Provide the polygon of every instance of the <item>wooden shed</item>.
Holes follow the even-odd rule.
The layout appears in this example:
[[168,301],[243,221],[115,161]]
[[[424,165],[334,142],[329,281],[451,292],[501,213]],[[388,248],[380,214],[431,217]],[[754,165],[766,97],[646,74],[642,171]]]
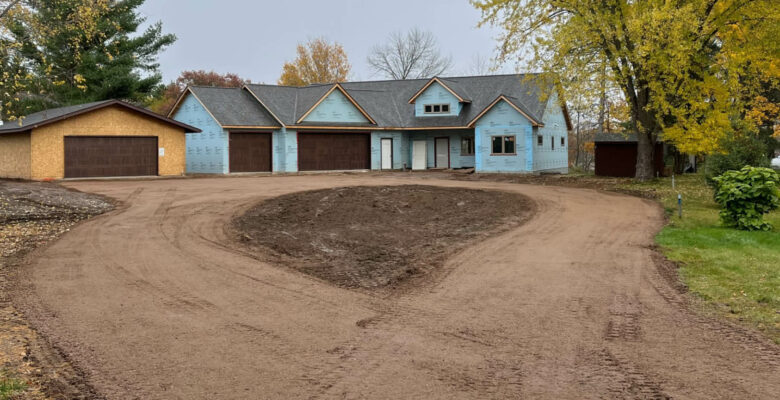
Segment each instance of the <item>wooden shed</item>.
[[[634,177],[636,173],[637,151],[637,141],[634,135],[625,136],[618,134],[601,134],[596,136],[595,145],[595,174],[599,176],[622,177]],[[654,168],[656,176],[662,176],[664,172],[664,146],[662,142],[658,142],[655,146]]]
[[137,176],[175,176],[185,174],[186,158],[185,149],[186,133],[201,132],[198,129],[119,100],[109,100],[48,110],[28,115],[20,121],[4,122],[0,129],[0,177],[38,180],[74,178]]

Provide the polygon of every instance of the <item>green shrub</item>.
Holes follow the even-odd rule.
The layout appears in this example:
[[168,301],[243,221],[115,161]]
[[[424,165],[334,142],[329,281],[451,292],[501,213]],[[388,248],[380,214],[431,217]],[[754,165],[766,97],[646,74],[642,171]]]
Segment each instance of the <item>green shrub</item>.
[[715,199],[721,206],[720,219],[727,225],[743,230],[772,230],[772,225],[763,220],[763,215],[780,207],[780,194],[777,187],[779,176],[774,170],[767,168],[745,167],[738,171],[728,171],[718,177],[714,178],[715,188]]
[[765,142],[750,134],[736,135],[726,140],[721,144],[722,148],[726,153],[722,154],[714,154],[707,157],[705,165],[706,176],[709,182],[712,182],[713,178],[721,175],[727,171],[738,170],[746,166],[763,167],[769,167],[768,147]]

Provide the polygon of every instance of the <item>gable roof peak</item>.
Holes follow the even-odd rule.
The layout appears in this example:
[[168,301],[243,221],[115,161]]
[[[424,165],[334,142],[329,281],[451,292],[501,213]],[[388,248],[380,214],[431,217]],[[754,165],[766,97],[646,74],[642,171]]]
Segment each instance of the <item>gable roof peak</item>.
[[464,103],[470,103],[472,100],[467,99],[461,94],[451,88],[450,86],[453,86],[451,82],[449,87],[443,80],[438,77],[434,76],[407,102],[410,104],[414,104],[417,98],[423,94],[433,83],[437,83],[443,87],[459,100],[459,102]]
[[347,91],[340,83],[334,83],[330,89],[299,118],[296,122],[298,124],[302,123],[310,113],[311,113],[329,96],[336,90],[338,89],[369,122],[373,125],[377,125],[376,121],[367,113],[364,109]]
[[182,128],[187,132],[200,132],[200,129],[156,113],[149,110],[118,99],[109,99],[100,101],[43,110],[35,113],[30,114],[18,121],[6,122],[0,125],[0,134],[9,133],[26,132],[47,125],[94,111],[109,107],[118,106],[154,119]]

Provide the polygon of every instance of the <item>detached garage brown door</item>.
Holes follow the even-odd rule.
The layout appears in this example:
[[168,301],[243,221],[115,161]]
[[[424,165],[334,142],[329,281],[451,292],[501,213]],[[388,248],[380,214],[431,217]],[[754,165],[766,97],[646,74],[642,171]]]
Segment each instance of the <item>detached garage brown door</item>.
[[242,132],[238,133],[232,132],[230,134],[229,152],[230,172],[269,172],[272,170],[271,159],[272,155],[271,151],[272,141],[270,133],[250,133]]
[[298,154],[299,170],[306,171],[347,170],[364,169],[370,169],[370,134],[358,133],[298,133]]
[[133,176],[156,176],[158,172],[158,137],[64,137],[65,163],[65,178],[104,177]]

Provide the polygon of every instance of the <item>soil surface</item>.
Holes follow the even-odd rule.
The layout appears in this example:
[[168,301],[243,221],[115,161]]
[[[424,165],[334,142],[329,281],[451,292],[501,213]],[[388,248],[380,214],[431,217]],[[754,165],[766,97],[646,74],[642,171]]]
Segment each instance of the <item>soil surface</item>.
[[17,272],[16,267],[24,256],[39,247],[55,240],[82,220],[114,209],[113,203],[105,197],[76,191],[55,184],[0,180],[0,378],[9,379],[24,383],[26,388],[21,395],[26,399],[63,398],[78,398],[91,391],[84,384],[79,372],[72,368],[61,354],[31,328],[22,314],[14,307],[9,296]]
[[[31,259],[13,295],[37,328],[59,346],[99,394],[111,399],[242,399],[251,398],[388,399],[411,398],[448,399],[532,398],[537,399],[664,398],[699,399],[773,399],[780,390],[780,354],[777,346],[753,332],[692,313],[685,297],[672,287],[654,263],[653,237],[663,225],[663,211],[655,201],[585,189],[480,181],[437,180],[413,175],[363,175],[243,177],[157,181],[73,182],[70,186],[119,199],[126,207],[83,223]],[[345,289],[267,261],[234,242],[227,227],[237,214],[267,199],[298,192],[349,186],[388,186],[409,184],[512,192],[530,197],[537,212],[524,224],[475,243],[448,258],[430,284],[389,297],[373,291]]]
[[233,224],[241,241],[262,257],[269,254],[269,248],[274,256],[269,261],[285,265],[342,287],[373,289],[399,285],[410,280],[418,281],[441,265],[444,260],[475,240],[481,240],[521,224],[531,216],[534,205],[527,197],[512,193],[429,186],[408,185],[377,187],[346,187],[291,194],[264,201],[235,220]]

